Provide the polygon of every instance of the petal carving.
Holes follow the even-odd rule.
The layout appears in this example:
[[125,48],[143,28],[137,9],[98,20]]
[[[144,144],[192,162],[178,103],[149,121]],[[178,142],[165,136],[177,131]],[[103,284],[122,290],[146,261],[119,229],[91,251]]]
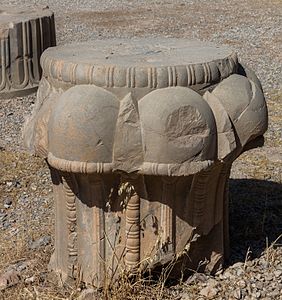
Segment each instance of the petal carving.
[[114,169],[123,171],[129,173],[134,172],[139,170],[143,162],[143,153],[141,132],[141,128],[138,111],[137,103],[133,101],[131,94],[129,94],[121,100],[120,105],[115,134],[114,151],[113,162],[114,160]]
[[267,130],[268,120],[267,108],[262,90],[251,80],[243,76],[235,74],[237,75],[232,75],[224,80],[215,88],[211,94],[218,99],[228,114],[234,126],[239,143],[238,147],[242,148],[249,142],[257,137],[262,135]]
[[215,117],[217,129],[217,143],[218,159],[223,160],[231,153],[236,149],[236,141],[234,132],[232,124],[226,111],[224,107],[220,101],[210,92],[206,92],[203,97],[207,102],[211,108]]
[[60,96],[52,112],[48,126],[49,144],[49,150],[55,157],[71,161],[106,163],[112,163],[112,157],[115,131],[119,108],[119,100],[115,95],[102,88],[90,85],[79,85],[69,89]]

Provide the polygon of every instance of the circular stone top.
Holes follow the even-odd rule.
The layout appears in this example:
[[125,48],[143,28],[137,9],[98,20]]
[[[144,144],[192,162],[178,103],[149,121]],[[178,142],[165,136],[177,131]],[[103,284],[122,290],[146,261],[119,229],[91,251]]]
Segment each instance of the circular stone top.
[[13,26],[12,24],[28,21],[32,19],[41,18],[45,16],[50,16],[54,13],[53,12],[49,10],[48,6],[44,7],[38,8],[30,8],[6,7],[1,7],[0,10],[0,35],[1,33],[1,28]]
[[203,42],[179,39],[152,39],[114,40],[100,40],[90,43],[75,44],[57,47],[49,51],[50,55],[57,60],[63,60],[66,62],[71,62],[95,64],[104,64],[108,65],[112,64],[124,66],[166,66],[192,64],[205,62],[209,62],[213,60],[225,58],[231,54],[230,49]]
[[41,62],[45,75],[61,81],[70,82],[74,84],[94,84],[105,87],[150,87],[154,88],[180,85],[181,86],[215,83],[235,72],[237,68],[237,57],[231,50],[225,47],[219,47],[210,43],[189,40],[185,39],[155,38],[143,38],[141,39],[130,39],[98,40],[86,43],[66,45],[48,49],[43,53]]

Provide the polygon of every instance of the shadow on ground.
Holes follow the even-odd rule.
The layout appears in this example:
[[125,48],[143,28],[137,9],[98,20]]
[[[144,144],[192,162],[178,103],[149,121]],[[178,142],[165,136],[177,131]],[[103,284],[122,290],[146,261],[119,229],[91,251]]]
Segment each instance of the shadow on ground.
[[[280,183],[262,180],[244,179],[230,179],[230,237],[230,258],[228,264],[232,264],[238,261],[244,261],[248,252],[250,259],[258,257],[262,254],[262,252],[282,234],[282,184]],[[282,244],[282,237],[274,243],[278,246]]]

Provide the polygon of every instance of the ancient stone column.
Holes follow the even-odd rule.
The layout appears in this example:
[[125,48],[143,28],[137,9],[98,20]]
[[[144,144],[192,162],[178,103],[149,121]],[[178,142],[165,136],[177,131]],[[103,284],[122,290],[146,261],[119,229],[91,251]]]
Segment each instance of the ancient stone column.
[[55,250],[50,265],[64,280],[77,278],[101,287],[105,280],[115,278],[122,272],[134,273],[138,270],[153,270],[173,264],[172,275],[176,276],[191,269],[212,272],[219,270],[228,252],[228,180],[232,162],[244,151],[262,144],[262,136],[267,128],[267,110],[261,86],[255,74],[240,64],[236,55],[226,48],[182,39],[134,39],[130,40],[111,40],[57,47],[46,50],[42,57],[43,77],[40,84],[35,110],[25,129],[25,141],[30,150],[47,159],[52,174],[56,211]]
[[49,47],[55,46],[56,42],[55,35],[54,15],[48,8],[23,10],[14,7],[4,8],[0,7],[0,98],[8,98],[25,95],[36,91],[42,72],[40,65],[40,57],[43,51]]

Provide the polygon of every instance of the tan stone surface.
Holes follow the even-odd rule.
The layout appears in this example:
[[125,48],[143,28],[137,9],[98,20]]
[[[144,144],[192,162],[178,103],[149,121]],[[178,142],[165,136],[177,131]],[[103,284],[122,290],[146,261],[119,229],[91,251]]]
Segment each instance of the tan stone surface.
[[[220,268],[228,251],[228,181],[231,164],[244,150],[255,146],[267,128],[267,111],[261,87],[252,73],[248,79],[248,74],[238,62],[235,54],[229,54],[228,50],[183,40],[142,39],[133,41],[97,41],[89,45],[89,51],[77,51],[86,48],[86,44],[61,47],[47,50],[42,57],[42,62],[44,77],[41,81],[34,113],[25,129],[25,139],[28,146],[38,154],[47,159],[51,169],[56,207],[56,225],[55,252],[51,261],[51,268],[59,272],[64,280],[80,277],[84,281],[100,286],[106,278],[116,276],[124,269],[134,273],[137,268],[152,269],[174,261],[175,265],[172,275],[179,276],[180,272],[190,269],[199,269],[214,272]],[[113,54],[112,60],[106,57],[110,50]]]
[[55,33],[54,14],[47,8],[29,10],[12,7],[1,7],[0,12],[0,98],[9,98],[28,94],[35,91],[38,87],[38,83],[41,78],[40,56],[44,50],[56,44]]

